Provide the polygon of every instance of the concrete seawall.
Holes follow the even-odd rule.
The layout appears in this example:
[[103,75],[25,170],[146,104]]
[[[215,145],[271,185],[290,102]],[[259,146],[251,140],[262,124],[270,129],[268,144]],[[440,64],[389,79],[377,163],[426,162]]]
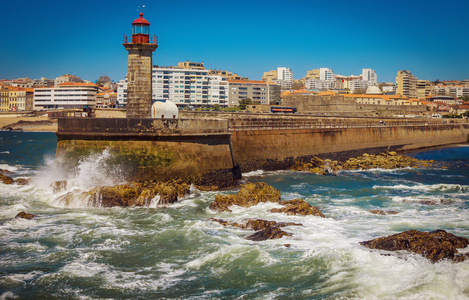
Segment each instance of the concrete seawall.
[[365,153],[380,153],[386,151],[402,151],[467,142],[469,134],[469,125],[441,125],[437,126],[420,125],[412,126],[392,127],[388,126],[339,128],[267,130],[236,131],[232,133],[231,139],[240,168],[244,172],[260,169],[268,170],[285,169],[290,167],[298,160],[305,161],[310,159],[314,156],[342,160]]
[[121,164],[122,168],[128,171],[129,178],[133,180],[162,180],[179,179],[200,185],[224,187],[233,186],[242,173],[259,169],[268,170],[288,169],[297,161],[305,161],[315,156],[342,160],[364,153],[376,153],[393,150],[402,151],[467,142],[469,134],[469,124],[465,123],[443,124],[441,120],[435,121],[394,120],[387,126],[379,126],[379,120],[363,120],[359,119],[351,121],[290,118],[286,117],[275,118],[213,119],[135,119],[113,118],[102,119],[88,118],[69,118],[59,119],[57,155],[64,157],[69,164],[76,164],[81,157],[107,149],[113,153],[113,163]]

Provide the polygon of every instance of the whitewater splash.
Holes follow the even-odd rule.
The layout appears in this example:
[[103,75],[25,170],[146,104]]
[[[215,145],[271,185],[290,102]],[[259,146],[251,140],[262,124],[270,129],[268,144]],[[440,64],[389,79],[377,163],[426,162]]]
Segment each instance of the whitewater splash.
[[[90,198],[80,194],[85,191],[101,186],[113,186],[125,183],[126,172],[120,166],[113,164],[113,154],[108,148],[99,153],[89,155],[80,159],[78,165],[72,169],[65,168],[61,157],[54,158],[50,157],[45,157],[45,166],[39,170],[37,172],[32,180],[33,185],[41,189],[50,196],[50,204],[54,206],[65,207],[90,207]],[[73,201],[60,199],[65,193],[72,193],[76,195],[73,199]],[[54,186],[60,186],[60,189],[54,191]]]

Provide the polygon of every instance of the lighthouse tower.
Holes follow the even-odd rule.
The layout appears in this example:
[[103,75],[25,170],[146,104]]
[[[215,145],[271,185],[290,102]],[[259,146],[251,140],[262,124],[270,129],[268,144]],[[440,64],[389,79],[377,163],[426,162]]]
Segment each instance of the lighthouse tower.
[[158,48],[156,35],[150,37],[149,30],[150,24],[147,20],[143,18],[143,13],[140,13],[140,17],[132,22],[132,35],[131,39],[124,35],[123,45],[128,52],[127,97],[127,118],[151,118],[152,94],[152,53]]

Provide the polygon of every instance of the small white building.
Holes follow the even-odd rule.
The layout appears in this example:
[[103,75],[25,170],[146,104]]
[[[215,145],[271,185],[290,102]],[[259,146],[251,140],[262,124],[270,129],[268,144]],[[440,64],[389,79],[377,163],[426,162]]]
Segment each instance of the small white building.
[[151,109],[151,116],[152,118],[165,119],[174,119],[178,118],[178,108],[174,102],[167,100],[162,100],[158,101],[154,101],[154,102]]

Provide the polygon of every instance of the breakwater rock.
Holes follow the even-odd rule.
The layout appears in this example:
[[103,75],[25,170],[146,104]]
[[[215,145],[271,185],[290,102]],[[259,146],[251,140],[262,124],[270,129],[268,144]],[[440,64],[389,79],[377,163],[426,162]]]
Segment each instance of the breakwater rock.
[[77,199],[88,204],[88,206],[97,207],[132,206],[147,206],[152,202],[154,198],[158,196],[159,200],[157,204],[169,204],[178,201],[178,198],[182,197],[190,193],[190,186],[185,183],[177,181],[164,183],[158,182],[149,182],[141,183],[135,182],[114,186],[106,186],[94,188],[88,191],[84,191],[79,193],[71,192],[59,197],[58,201],[62,202],[69,206],[71,202]]
[[444,259],[449,259],[458,262],[467,259],[468,254],[458,254],[457,248],[466,248],[469,242],[467,238],[454,235],[443,230],[438,230],[430,232],[423,232],[415,230],[409,230],[404,232],[385,237],[381,237],[376,239],[362,242],[359,243],[367,248],[392,251],[405,250],[419,254],[430,260],[430,261],[434,263]]
[[285,213],[289,215],[311,215],[318,216],[323,218],[325,217],[319,209],[315,206],[313,206],[301,199],[294,199],[292,200],[282,201],[279,203],[285,206],[282,208],[275,208],[270,211],[273,212]]
[[9,184],[25,185],[29,184],[29,179],[24,178],[20,178],[14,179],[13,178],[3,174],[4,173],[9,173],[9,171],[7,170],[1,170],[0,168],[0,182],[2,182],[4,184],[11,185]]
[[35,215],[30,214],[23,211],[21,212],[19,212],[16,216],[15,218],[23,218],[29,220],[35,217]]
[[327,159],[324,160],[317,157],[312,158],[309,162],[304,163],[300,162],[291,167],[293,171],[305,171],[321,175],[334,174],[342,170],[366,170],[376,168],[388,169],[411,168],[424,168],[436,166],[436,162],[432,160],[419,160],[415,158],[403,155],[400,155],[393,151],[375,155],[373,154],[364,154],[358,157],[349,159],[344,162],[335,161]]
[[230,205],[237,205],[243,207],[251,207],[263,202],[269,202],[278,203],[284,206],[283,208],[275,208],[270,211],[273,212],[285,213],[291,215],[313,215],[323,217],[325,217],[318,208],[309,204],[301,199],[295,199],[282,202],[280,193],[277,189],[263,182],[259,182],[255,183],[250,183],[242,185],[237,195],[217,195],[209,207],[212,210],[219,212],[228,211],[226,212],[231,212]]
[[274,221],[270,221],[261,219],[257,219],[253,220],[252,219],[246,220],[241,223],[225,221],[226,220],[216,219],[212,218],[211,220],[219,223],[225,226],[231,226],[244,229],[251,229],[257,231],[257,232],[247,237],[245,239],[256,241],[261,241],[269,239],[276,239],[281,238],[284,236],[291,236],[292,234],[286,232],[280,229],[281,227],[290,226],[302,226],[302,224],[290,222],[288,223],[282,222],[278,223]]
[[279,191],[265,183],[259,182],[257,183],[250,183],[242,185],[237,195],[218,195],[215,197],[215,201],[210,204],[209,208],[216,211],[220,212],[225,211],[231,212],[228,206],[235,205],[246,207],[251,207],[263,202],[270,202],[279,203],[281,197]]

